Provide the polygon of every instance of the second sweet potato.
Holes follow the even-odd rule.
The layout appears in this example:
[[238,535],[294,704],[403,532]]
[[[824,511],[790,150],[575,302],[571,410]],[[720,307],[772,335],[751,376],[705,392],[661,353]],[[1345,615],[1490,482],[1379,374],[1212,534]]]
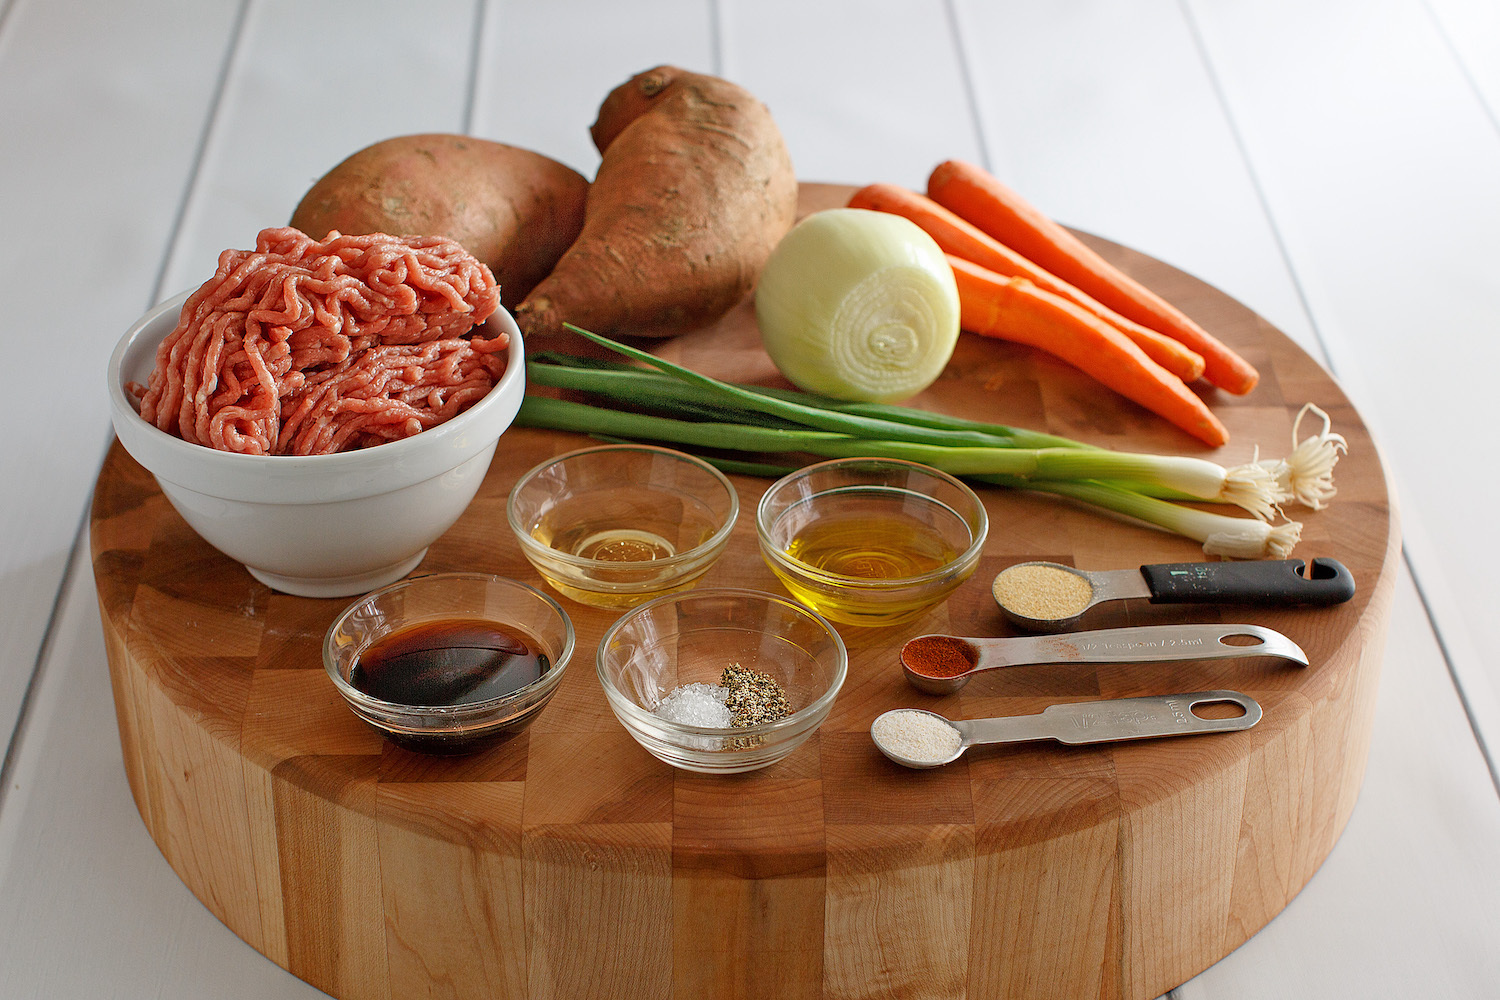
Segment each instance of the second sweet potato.
[[590,132],[603,157],[589,192],[582,232],[554,269],[515,310],[518,324],[529,337],[560,334],[566,322],[606,335],[665,337],[708,325],[739,303],[753,287],[763,264],[796,218],[797,182],[783,138],[765,105],[739,86],[721,79],[664,66],[634,76],[607,97]]

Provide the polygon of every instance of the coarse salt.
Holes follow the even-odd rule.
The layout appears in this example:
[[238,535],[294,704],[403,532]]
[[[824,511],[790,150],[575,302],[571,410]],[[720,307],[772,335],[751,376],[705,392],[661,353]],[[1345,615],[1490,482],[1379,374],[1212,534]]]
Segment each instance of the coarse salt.
[[704,683],[691,683],[676,687],[664,697],[654,710],[655,716],[674,723],[714,728],[730,728],[732,719],[731,711],[726,704],[729,691],[720,685]]
[[898,710],[879,716],[872,727],[872,736],[883,749],[910,760],[925,763],[940,763],[951,759],[960,749],[962,741],[959,731],[945,720],[926,712],[911,710]]

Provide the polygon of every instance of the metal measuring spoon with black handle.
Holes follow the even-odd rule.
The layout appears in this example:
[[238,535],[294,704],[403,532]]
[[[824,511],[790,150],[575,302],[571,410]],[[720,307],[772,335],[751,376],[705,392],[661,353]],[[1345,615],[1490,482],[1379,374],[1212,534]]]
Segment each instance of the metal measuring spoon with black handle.
[[900,659],[908,683],[925,693],[941,695],[955,693],[976,674],[988,670],[1025,665],[1095,663],[1125,663],[1238,658],[1256,656],[1278,657],[1304,667],[1309,664],[1305,653],[1294,641],[1273,629],[1247,624],[1170,624],[1084,631],[1055,635],[984,638],[931,634],[914,637],[901,648]]
[[[1008,620],[1023,630],[1038,632],[1062,632],[1074,626],[1085,612],[1102,602],[1143,597],[1156,604],[1227,604],[1290,607],[1330,606],[1349,601],[1356,591],[1352,574],[1336,559],[1313,558],[1309,574],[1304,575],[1304,559],[1148,564],[1136,570],[1085,571],[1054,562],[1036,561],[1014,564],[996,576],[991,592]],[[1008,573],[1028,567],[1042,567],[1062,571],[1082,579],[1090,588],[1087,603],[1066,617],[1044,618],[1029,616],[1007,602],[1003,581]]]
[[[884,755],[902,766],[921,769],[942,766],[959,758],[970,746],[1045,740],[1075,745],[1246,730],[1262,719],[1262,708],[1251,696],[1235,691],[1217,690],[1180,694],[1059,704],[1034,715],[952,721],[938,714],[919,709],[895,709],[877,718],[871,727],[871,737]],[[932,717],[957,732],[957,748],[928,757],[914,757],[903,750],[881,722],[902,712],[913,712]],[[1195,713],[1195,708],[1208,703],[1228,703],[1239,707],[1244,714],[1228,718],[1208,718]]]

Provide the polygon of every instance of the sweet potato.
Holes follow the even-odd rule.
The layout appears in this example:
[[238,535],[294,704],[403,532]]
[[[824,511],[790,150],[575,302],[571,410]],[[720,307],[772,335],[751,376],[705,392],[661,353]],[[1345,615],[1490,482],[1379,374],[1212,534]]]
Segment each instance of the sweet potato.
[[665,337],[710,324],[739,303],[752,288],[766,259],[795,220],[797,184],[785,143],[766,106],[740,87],[717,78],[662,65],[632,78],[605,98],[590,132],[603,157],[589,191],[582,233],[552,271],[515,310],[518,325],[531,338],[561,333],[564,321],[602,334]]
[[454,239],[491,269],[500,285],[503,305],[514,308],[550,271],[581,231],[588,182],[580,173],[541,154],[501,143],[454,134],[419,134],[386,139],[352,154],[315,183],[298,204],[289,224],[319,240],[331,229],[350,235],[383,232],[395,236],[436,235]]

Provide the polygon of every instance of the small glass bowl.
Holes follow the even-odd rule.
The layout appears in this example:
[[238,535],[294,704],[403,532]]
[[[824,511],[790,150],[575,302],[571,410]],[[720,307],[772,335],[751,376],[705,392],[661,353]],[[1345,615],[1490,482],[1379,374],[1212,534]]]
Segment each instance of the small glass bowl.
[[[847,652],[841,637],[826,620],[794,602],[774,595],[739,589],[709,588],[653,600],[626,613],[602,636],[596,659],[599,680],[613,712],[632,737],[655,757],[678,768],[705,773],[732,773],[758,769],[783,759],[805,741],[825,720],[847,673]],[[655,716],[654,709],[678,686],[694,683],[717,684],[725,668],[735,664],[767,675],[781,685],[793,713],[775,722],[728,729],[682,724]]]
[[860,626],[888,626],[913,620],[945,598],[975,571],[989,526],[984,505],[973,491],[953,476],[918,463],[882,458],[848,458],[814,464],[783,477],[766,490],[757,507],[757,535],[764,560],[793,596],[835,622]]
[[637,445],[609,445],[578,450],[543,462],[520,477],[509,496],[506,516],[525,556],[547,583],[560,594],[585,605],[616,609],[629,608],[656,597],[691,588],[723,553],[739,512],[738,493],[725,476],[707,462],[671,449]]
[[[354,713],[400,747],[431,754],[464,754],[486,749],[520,732],[536,718],[556,690],[574,651],[575,637],[572,622],[557,602],[529,585],[501,577],[476,573],[439,573],[404,580],[360,597],[340,614],[326,633],[323,649],[324,668]],[[439,705],[412,705],[376,698],[352,685],[350,678],[360,658],[373,644],[397,632],[419,624],[451,621],[496,623],[526,639],[550,662],[538,679],[507,694],[481,701]]]

